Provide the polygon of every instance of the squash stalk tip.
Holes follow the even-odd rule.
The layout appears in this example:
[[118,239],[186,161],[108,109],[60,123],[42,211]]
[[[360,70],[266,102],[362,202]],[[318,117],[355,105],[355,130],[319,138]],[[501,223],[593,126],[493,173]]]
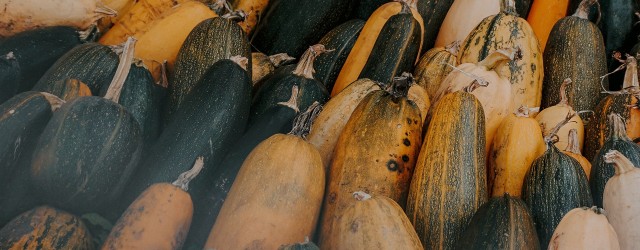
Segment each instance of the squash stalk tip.
[[281,105],[288,107],[292,109],[297,113],[299,112],[298,103],[299,94],[298,96],[299,91],[299,87],[296,85],[295,84],[292,88],[292,93],[290,99],[286,102],[279,102],[276,104]]
[[173,185],[180,188],[185,191],[188,191],[188,186],[190,182],[191,181],[196,177],[197,177],[203,168],[204,164],[204,158],[201,156],[196,158],[195,162],[192,168],[189,170],[180,174],[177,180],[172,183],[172,185]]
[[565,118],[555,126],[554,127],[553,129],[549,131],[547,135],[544,136],[544,140],[547,144],[548,147],[550,145],[548,144],[553,144],[559,140],[557,139],[559,139],[557,134],[561,128],[565,125],[570,122],[573,117],[577,115],[575,114],[577,113],[569,111],[571,112],[568,112]]
[[269,56],[268,55],[269,60],[273,65],[276,68],[293,61],[297,58],[295,58],[290,56],[286,53],[281,53]]
[[240,55],[236,55],[229,58],[230,60],[234,62],[246,71],[247,71],[248,63],[248,58],[244,57]]
[[461,41],[459,40],[457,40],[445,46],[445,50],[450,53],[456,57],[459,51],[461,45]]
[[627,134],[626,131],[626,125],[623,119],[619,114],[615,113],[612,113],[608,115],[608,118],[610,127],[610,131],[609,138],[616,138],[625,140],[630,141],[630,139]]
[[128,37],[127,41],[124,43],[120,57],[120,61],[115,74],[104,97],[104,98],[112,101],[118,104],[120,96],[122,90],[126,79],[129,73],[133,61],[136,39],[133,37]]
[[560,88],[559,92],[560,96],[560,100],[556,106],[569,106],[569,100],[568,96],[566,92],[569,85],[570,83],[571,85],[572,81],[570,78],[566,78],[561,85]]
[[579,146],[579,140],[577,134],[577,129],[574,128],[569,131],[568,139],[568,143],[567,146],[564,151],[570,152],[576,154],[581,154]]
[[515,2],[514,0],[502,0],[501,3],[500,10],[501,8],[501,13],[518,17],[519,15],[517,12]]
[[400,75],[402,76],[394,77],[392,83],[388,85],[388,87],[384,89],[388,93],[397,99],[398,98],[407,97],[410,88],[414,83],[414,79],[412,74],[407,72],[404,72]]
[[238,23],[240,22],[244,22],[246,20],[247,14],[242,10],[235,10],[237,11],[232,11],[226,14],[222,15],[222,18]]
[[318,116],[322,109],[322,105],[316,101],[304,112],[298,115],[294,118],[292,130],[288,133],[291,135],[297,136],[305,140],[310,131],[311,126],[317,116]]
[[480,66],[486,67],[488,70],[492,70],[506,62],[513,60],[518,60],[522,58],[522,51],[518,48],[511,48],[509,49],[500,49],[490,54],[484,59],[477,64]]
[[166,60],[165,59],[161,65],[161,80],[158,84],[165,88],[168,88],[169,83],[167,74],[168,61]]
[[324,45],[320,44],[315,44],[317,45],[310,46],[301,57],[301,58],[296,67],[292,73],[299,76],[310,79],[314,79],[313,74],[315,73],[314,66],[314,62],[317,57],[322,54],[334,51],[333,49],[331,50],[326,49]]
[[598,19],[600,19],[601,11],[599,2],[596,0],[582,0],[579,5],[576,11],[572,16],[587,20],[589,19],[589,10],[592,5],[597,4],[598,10]]
[[635,168],[632,162],[626,157],[623,154],[616,150],[609,150],[604,156],[604,160],[606,163],[613,164],[614,166],[615,171],[615,175],[620,175],[628,172],[631,171]]
[[530,108],[529,108],[525,105],[521,105],[516,111],[514,114],[517,117],[523,117],[528,118],[529,116]]
[[47,92],[40,92],[45,98],[49,103],[51,108],[52,112],[54,112],[60,108],[60,107],[66,102],[57,96]]
[[373,197],[371,195],[366,193],[362,191],[357,191],[352,194],[355,200],[356,199],[358,201],[364,201],[369,199]]

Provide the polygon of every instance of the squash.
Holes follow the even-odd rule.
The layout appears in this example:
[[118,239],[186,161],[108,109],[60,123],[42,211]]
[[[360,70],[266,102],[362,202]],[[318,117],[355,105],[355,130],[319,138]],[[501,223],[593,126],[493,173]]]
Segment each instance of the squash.
[[70,26],[80,30],[86,29],[97,22],[100,18],[110,16],[116,16],[117,12],[105,6],[99,0],[63,1],[50,1],[28,0],[6,0],[2,2],[3,7],[0,13],[0,38],[12,36],[19,33],[36,29],[43,27],[60,26]]
[[607,153],[605,157],[606,162],[615,166],[615,174],[609,181],[606,186],[604,193],[604,208],[607,212],[607,217],[611,225],[617,234],[621,250],[632,249],[637,248],[637,244],[640,240],[640,229],[637,223],[635,223],[636,212],[640,209],[637,198],[638,197],[640,188],[637,181],[640,176],[640,172],[637,168],[638,165],[631,162],[620,151],[612,150]]
[[547,148],[543,155],[536,159],[532,164],[524,179],[522,194],[523,199],[529,207],[535,224],[541,248],[543,249],[547,248],[555,229],[564,215],[574,208],[586,206],[592,206],[593,203],[586,176],[582,168],[578,162],[569,156],[562,153],[553,143],[553,139],[560,127],[569,122],[574,114],[569,114],[563,121],[555,126],[552,132],[545,136],[545,141]]
[[67,80],[62,80],[54,82],[48,86],[46,92],[47,92],[59,97],[66,102],[70,101],[76,98],[83,96],[92,96],[91,90],[89,88],[86,84],[76,79],[65,79]]
[[[34,85],[57,60],[70,50],[80,44],[83,40],[79,32],[72,27],[58,26],[53,27],[46,27],[20,33],[0,41],[0,55],[4,55],[12,53],[19,66],[19,72],[20,80],[17,84],[17,93],[25,92],[32,89]],[[3,81],[3,85],[8,84]]]
[[297,0],[271,0],[267,9],[264,13],[254,30],[250,40],[255,49],[268,55],[280,53],[286,53],[298,59],[304,53],[308,46],[316,43],[328,32],[335,27],[349,19],[352,8],[354,5],[352,0],[337,0],[309,1],[301,2]]
[[232,9],[236,11],[243,11],[246,15],[245,20],[239,23],[240,26],[246,34],[250,35],[259,22],[262,18],[267,7],[269,3],[269,0],[235,0],[232,5]]
[[42,204],[31,191],[31,187],[30,170],[29,166],[31,158],[31,154],[27,155],[22,155],[21,164],[20,168],[15,171],[10,177],[9,181],[0,184],[0,211],[0,228],[7,224],[10,221],[22,213]]
[[[331,91],[331,96],[335,96],[347,86],[351,83],[361,78],[361,74],[369,59],[375,45],[383,29],[390,18],[395,15],[406,10],[408,3],[403,1],[399,2],[392,2],[384,4],[375,11],[367,21],[346,60]],[[424,26],[422,18],[415,8],[410,8],[411,13],[415,20],[419,23],[420,27],[424,30]],[[394,40],[383,37],[382,40]],[[391,70],[396,67],[390,66]],[[419,46],[422,47],[422,40]],[[417,56],[416,61],[420,58]],[[421,54],[419,50],[418,56]]]
[[117,221],[103,244],[102,249],[180,249],[188,233],[193,213],[193,206],[191,196],[187,193],[189,182],[199,174],[204,164],[204,158],[198,157],[192,169],[183,173],[172,183],[156,183],[145,190],[127,209],[121,218]]
[[299,93],[298,96],[298,106],[300,110],[305,110],[314,102],[324,103],[330,98],[327,90],[322,83],[313,77],[314,63],[316,57],[329,51],[321,44],[317,44],[310,47],[300,59],[297,65],[290,65],[280,68],[270,77],[264,81],[254,93],[251,108],[251,112],[249,124],[253,124],[253,120],[270,108],[275,106],[280,102],[285,102],[290,99],[290,91],[293,86],[298,86]]
[[293,86],[290,100],[285,103],[280,103],[276,106],[268,110],[262,115],[256,119],[252,125],[247,128],[242,137],[238,138],[212,175],[214,178],[207,186],[204,192],[204,199],[194,200],[194,219],[188,236],[185,244],[188,249],[195,248],[202,249],[231,187],[244,161],[251,152],[257,145],[271,136],[278,133],[286,133],[292,129],[292,122],[298,111],[297,103],[298,95],[298,86]]
[[[542,128],[544,136],[545,135],[549,134],[556,124],[562,121],[568,113],[576,113],[572,106],[568,103],[568,99],[566,91],[569,85],[574,82],[568,78],[563,81],[559,91],[560,100],[557,104],[544,109],[537,114],[535,118],[539,123]],[[554,143],[558,149],[563,149],[568,146],[569,130],[576,129],[579,149],[581,150],[584,138],[584,127],[582,119],[578,115],[573,116],[572,120],[557,131],[558,141]]]
[[[106,205],[118,199],[131,175],[137,166],[142,146],[140,126],[133,116],[123,107],[117,104],[124,79],[116,77],[105,98],[90,96],[77,98],[63,105],[53,116],[44,129],[35,149],[31,166],[32,185],[36,194],[44,201],[57,207],[78,213],[98,212]],[[126,42],[119,69],[115,76],[126,75],[130,66],[135,41],[132,39]]]
[[85,43],[74,48],[66,53],[53,64],[33,87],[34,91],[46,91],[47,87],[53,84],[57,81],[64,80],[71,78],[79,80],[87,85],[90,89],[93,95],[104,95],[109,87],[109,84],[113,78],[119,63],[118,55],[109,47],[95,43]]
[[289,56],[285,53],[282,53],[269,56],[259,52],[254,52],[251,54],[252,70],[252,81],[254,88],[254,90],[260,81],[273,73],[275,69],[280,67],[290,62],[295,60],[295,58]]
[[[541,50],[544,51],[551,31],[555,24],[566,16],[569,5],[569,0],[548,0],[544,1],[538,0],[532,4],[527,20],[539,41]],[[585,48],[580,46],[579,48]]]
[[329,53],[322,54],[316,59],[314,77],[323,83],[328,90],[332,89],[339,74],[358,38],[360,33],[365,25],[365,21],[357,19],[353,19],[338,26],[325,35],[318,43],[333,51]]
[[430,49],[422,56],[415,69],[414,74],[416,78],[416,83],[426,89],[428,95],[431,100],[434,100],[435,96],[443,81],[449,74],[453,70],[453,66],[458,66],[457,58],[457,54],[459,47],[459,41],[456,41],[444,47],[438,47]]
[[485,18],[469,35],[462,43],[458,56],[460,63],[476,63],[484,59],[496,50],[508,48],[519,48],[518,56],[521,60],[514,60],[509,63],[509,67],[504,74],[510,81],[512,85],[513,105],[511,111],[523,105],[530,107],[536,107],[540,106],[543,77],[543,67],[542,52],[540,49],[538,41],[531,28],[525,20],[514,15],[515,11],[513,4],[513,0],[505,0],[504,6],[500,14],[495,15]]
[[340,224],[340,219],[351,200],[352,190],[362,190],[373,195],[388,197],[400,204],[405,204],[411,178],[415,164],[422,142],[422,121],[418,107],[407,98],[409,87],[412,83],[412,79],[408,77],[397,77],[391,85],[383,90],[373,91],[365,96],[355,109],[341,132],[335,147],[329,171],[329,175],[323,210],[321,226],[321,246],[326,239],[335,237],[336,229],[332,227]]
[[8,54],[0,56],[0,104],[5,102],[18,93],[18,89],[20,84],[20,66],[12,52],[9,52]]
[[163,14],[171,10],[176,5],[186,1],[184,0],[138,0],[125,15],[120,16],[114,26],[100,38],[98,42],[104,45],[117,45],[126,41],[128,36],[132,36],[137,33],[143,33],[149,29],[154,21],[160,18]]
[[457,249],[527,249],[536,250],[540,248],[534,224],[529,211],[525,203],[517,197],[513,197],[508,194],[504,194],[493,198],[479,208],[472,219],[457,245]]
[[591,165],[588,159],[585,158],[581,153],[579,147],[579,142],[577,134],[577,130],[574,128],[569,131],[568,145],[562,152],[578,161],[585,172],[588,181],[590,179]]
[[66,212],[47,206],[40,206],[21,214],[6,225],[0,231],[0,244],[5,249],[94,249],[89,232],[80,218]]
[[97,24],[97,31],[103,34],[111,28],[118,20],[127,15],[130,10],[135,4],[139,0],[101,0],[102,4],[103,4],[109,8],[115,10],[117,13],[117,15],[113,17],[105,17],[99,20]]
[[278,250],[317,250],[321,249],[307,238],[305,238],[305,241],[301,243],[297,243],[293,244],[285,245],[279,247]]
[[[631,0],[610,0],[608,1],[602,1],[601,6],[602,19],[601,28],[603,34],[604,42],[606,46],[606,54],[611,55],[614,50],[617,50],[623,46],[626,38],[633,29],[634,26],[637,21],[637,17],[635,14],[638,2]],[[610,60],[610,67],[611,69],[613,60]],[[621,246],[623,250],[625,248]]]
[[[162,62],[167,61],[170,70],[173,70],[174,64],[183,45],[191,34],[190,33],[204,21],[217,16],[209,7],[199,2],[193,1],[185,1],[163,14],[161,18],[150,24],[147,30],[143,32],[137,32],[133,35],[138,39],[138,47],[135,56],[145,61],[145,65],[154,72],[153,66],[157,65],[152,62]],[[154,74],[154,79],[159,80],[160,76]]]
[[231,188],[205,245],[205,249],[244,249],[249,248],[274,249],[284,244],[297,242],[313,234],[320,211],[325,185],[324,173],[320,156],[316,149],[304,139],[313,120],[319,111],[320,106],[316,103],[295,119],[293,130],[288,134],[275,134],[256,146],[246,158]]
[[426,24],[424,28],[423,41],[421,49],[424,52],[434,47],[439,31],[443,23],[450,8],[454,2],[454,0],[416,0],[417,4],[416,8]]
[[321,245],[322,249],[419,249],[424,249],[418,237],[409,220],[399,205],[393,200],[383,195],[373,196],[361,191],[353,193],[352,198],[345,203],[345,209],[340,214],[338,218],[332,222],[330,235],[321,241]]
[[434,47],[443,47],[456,41],[463,41],[477,25],[481,23],[485,18],[499,13],[502,0],[476,1],[478,0],[454,0],[443,21],[435,41]]
[[[544,76],[541,105],[542,109],[552,106],[565,92],[557,92],[560,83],[567,78],[573,79],[573,83],[568,88],[567,104],[579,111],[588,110],[594,110],[603,95],[601,93],[601,86],[608,86],[608,78],[599,78],[607,73],[607,66],[604,43],[599,28],[587,19],[589,5],[596,1],[584,0],[582,5],[574,15],[562,18],[553,26],[544,53]],[[538,18],[549,19],[541,14]],[[565,0],[552,2],[569,2]],[[553,10],[544,10],[548,13]]]
[[593,159],[602,147],[608,134],[609,135],[613,127],[609,126],[608,116],[613,113],[619,114],[625,122],[626,133],[629,138],[634,139],[640,137],[640,110],[636,108],[630,108],[638,105],[638,98],[637,94],[640,90],[640,85],[638,82],[638,68],[636,59],[632,56],[627,56],[625,63],[623,64],[626,68],[624,83],[623,87],[621,91],[609,92],[607,96],[602,99],[594,111],[594,118],[590,121],[586,127],[584,152],[584,156],[588,159]]
[[595,207],[589,207],[576,208],[568,212],[562,219],[555,230],[549,245],[549,249],[604,249],[619,250],[620,248],[617,235],[614,229],[608,221],[603,209]]
[[[170,120],[172,115],[181,107],[183,102],[186,97],[196,85],[202,79],[209,68],[219,60],[228,58],[238,55],[250,59],[251,57],[250,47],[245,34],[235,21],[227,18],[218,17],[203,21],[196,26],[191,32],[180,49],[175,64],[175,69],[170,81],[169,91],[167,103],[167,107],[164,113],[165,123]],[[251,75],[251,61],[249,61],[246,71]]]
[[625,133],[625,123],[621,117],[615,113],[609,115],[609,121],[610,133],[606,141],[592,160],[592,167],[590,179],[590,185],[595,205],[601,207],[603,206],[603,194],[607,183],[611,177],[615,175],[614,165],[606,162],[606,155],[611,150],[615,150],[620,152],[625,155],[625,157],[631,161],[634,166],[640,166],[640,146],[630,140],[628,136]]
[[545,145],[541,129],[536,120],[529,116],[529,109],[525,107],[521,107],[517,112],[506,117],[499,126],[495,135],[489,156],[488,179],[488,186],[490,191],[491,197],[500,197],[506,194],[515,197],[521,197],[523,181],[525,176],[534,160],[543,154],[545,150]]
[[372,14],[381,6],[391,1],[389,0],[356,0],[357,3],[352,15],[356,18],[363,20],[365,20],[369,19]]
[[416,165],[411,183],[405,211],[415,228],[425,249],[444,248],[453,248],[458,242],[473,215],[479,207],[487,201],[485,146],[485,129],[484,112],[480,103],[472,94],[464,92],[455,92],[446,95],[438,102],[432,112],[431,120]]

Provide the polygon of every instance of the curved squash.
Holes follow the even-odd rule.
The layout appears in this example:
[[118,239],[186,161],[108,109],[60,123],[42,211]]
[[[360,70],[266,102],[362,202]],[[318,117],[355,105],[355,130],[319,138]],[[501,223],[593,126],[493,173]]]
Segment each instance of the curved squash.
[[640,171],[637,167],[638,165],[631,162],[621,152],[613,150],[608,152],[605,157],[606,163],[613,164],[615,168],[615,176],[612,177],[607,184],[604,193],[604,208],[607,212],[607,216],[611,225],[615,229],[621,249],[635,249],[640,239],[640,227],[637,223],[633,223],[640,208],[637,197],[640,195],[640,186],[637,181],[640,177]]
[[353,19],[344,23],[327,33],[318,43],[333,51],[329,53],[322,54],[316,59],[314,77],[323,83],[328,90],[332,90],[339,73],[353,48],[365,24],[365,21],[357,19]]
[[[552,29],[557,22],[566,16],[570,0],[538,0],[533,2],[530,12],[526,19],[539,41],[541,50],[544,51]],[[579,48],[585,48],[580,46]]]
[[425,88],[430,99],[434,100],[435,96],[443,81],[454,68],[450,66],[458,66],[457,55],[459,47],[459,40],[444,47],[439,47],[430,49],[422,56],[415,69],[416,83]]
[[338,219],[334,220],[331,226],[332,230],[330,235],[321,242],[322,249],[405,249],[409,250],[414,249],[424,249],[411,223],[400,206],[394,200],[382,195],[372,197],[371,195],[363,192],[355,192],[345,205],[345,208]]
[[549,249],[603,249],[620,250],[618,238],[614,229],[609,223],[603,210],[594,206],[590,208],[586,207],[576,208],[568,212],[562,219],[555,230],[549,245]]
[[476,0],[455,0],[449,9],[441,25],[435,42],[434,47],[443,47],[456,41],[463,41],[478,24],[485,18],[500,13],[501,0],[478,1]]
[[591,165],[588,159],[587,159],[581,154],[579,146],[579,142],[576,129],[571,129],[569,132],[568,144],[566,148],[562,152],[578,161],[584,170],[588,180],[590,179]]
[[[543,131],[543,135],[548,135],[554,128],[554,126],[564,120],[567,115],[576,113],[572,106],[569,104],[566,90],[573,81],[567,77],[563,82],[559,89],[560,101],[555,105],[544,109],[536,115],[535,119],[538,121]],[[554,143],[559,149],[563,149],[568,146],[569,132],[570,130],[575,129],[577,133],[579,149],[582,149],[584,138],[584,127],[582,119],[577,115],[572,118],[570,122],[566,124],[557,132],[558,140]]]
[[457,244],[457,249],[525,249],[536,250],[540,248],[534,224],[530,214],[529,210],[524,202],[518,198],[511,197],[508,193],[491,199],[486,203],[480,207],[471,220],[467,228]]
[[525,20],[514,15],[515,11],[512,0],[502,0],[506,2],[500,14],[495,15],[485,18],[469,35],[462,43],[458,56],[460,63],[476,63],[483,60],[496,50],[510,48],[518,48],[520,60],[514,60],[509,63],[509,70],[505,70],[505,75],[510,81],[512,85],[513,105],[511,111],[521,106],[536,107],[540,106],[543,78],[543,67],[542,52],[540,49],[538,41],[531,28]]
[[86,96],[92,96],[91,90],[89,88],[86,84],[76,79],[65,79],[67,80],[62,80],[54,82],[48,86],[46,92],[50,93],[61,98],[63,100],[67,102],[79,97]]
[[[586,0],[574,15],[560,19],[553,27],[549,36],[548,45],[544,50],[544,79],[542,93],[541,110],[551,106],[560,98],[563,92],[557,92],[563,80],[569,78],[574,81],[568,88],[567,103],[578,111],[589,110],[594,110],[603,95],[601,93],[601,86],[608,86],[608,78],[599,78],[607,73],[607,63],[602,35],[598,27],[587,19],[589,5]],[[541,41],[541,46],[545,45]],[[551,2],[569,1],[555,1]]]
[[6,249],[93,249],[93,245],[91,236],[81,219],[73,215],[48,206],[41,206],[28,211],[15,218],[0,230],[0,245]]
[[443,97],[435,107],[418,159],[411,183],[405,211],[413,224],[420,238],[425,249],[442,248],[453,248],[458,242],[473,215],[479,207],[487,201],[486,174],[484,112],[480,103],[472,94],[464,92],[454,92]]

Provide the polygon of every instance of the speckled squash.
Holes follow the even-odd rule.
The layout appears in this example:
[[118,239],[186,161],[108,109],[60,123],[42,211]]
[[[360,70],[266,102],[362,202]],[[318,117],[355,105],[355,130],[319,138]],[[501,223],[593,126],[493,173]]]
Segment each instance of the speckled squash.
[[339,74],[357,39],[365,24],[365,21],[358,19],[353,19],[338,26],[325,35],[318,43],[323,45],[328,49],[333,50],[332,52],[322,54],[316,59],[314,77],[323,83],[328,90],[332,89]]
[[76,79],[65,79],[67,80],[62,80],[54,82],[48,86],[46,92],[50,93],[60,98],[65,101],[70,101],[78,97],[85,96],[90,96],[92,95],[91,91],[86,84]]
[[80,218],[66,212],[47,206],[41,206],[28,211],[20,215],[3,227],[0,231],[0,245],[4,249],[64,249],[81,250],[94,248],[89,232]]
[[444,47],[438,47],[430,49],[422,56],[415,69],[414,74],[417,84],[425,88],[430,99],[433,100],[444,79],[453,70],[453,66],[458,66],[457,55],[459,47],[459,42],[454,42]]
[[416,8],[423,19],[424,24],[425,23],[424,28],[422,50],[423,53],[430,49],[434,47],[438,34],[445,18],[450,8],[454,2],[454,0],[419,0],[415,1],[417,5]]
[[556,228],[549,244],[549,249],[602,249],[619,250],[620,248],[616,232],[607,219],[604,210],[596,207],[583,207],[576,208],[568,212],[562,219]]
[[435,108],[418,159],[411,183],[405,211],[416,230],[425,249],[442,248],[452,248],[457,244],[473,215],[479,207],[487,201],[485,146],[484,112],[480,103],[472,94],[464,92],[454,92],[443,97]]
[[607,212],[607,216],[618,237],[620,249],[627,250],[635,249],[640,239],[640,227],[638,223],[633,223],[637,217],[637,212],[640,208],[637,197],[640,195],[640,186],[638,180],[640,177],[640,171],[637,167],[638,165],[631,162],[621,152],[613,150],[608,152],[605,158],[606,162],[615,166],[615,174],[609,181],[606,186],[604,193],[604,208]]

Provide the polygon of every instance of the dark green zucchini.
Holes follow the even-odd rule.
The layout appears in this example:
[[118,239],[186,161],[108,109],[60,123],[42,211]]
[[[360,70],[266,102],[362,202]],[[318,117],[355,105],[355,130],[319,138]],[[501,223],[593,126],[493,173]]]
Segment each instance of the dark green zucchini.
[[552,140],[547,140],[547,149],[544,154],[534,161],[526,175],[523,185],[523,199],[529,207],[535,224],[541,248],[546,249],[556,227],[564,215],[571,210],[578,207],[591,207],[593,203],[588,184],[586,175],[580,164],[573,158],[560,152],[552,142]]
[[92,94],[90,90],[87,85],[76,79],[68,79],[64,80],[56,81],[47,86],[46,92],[53,94],[66,101],[70,101],[78,97],[83,96],[91,96]]
[[162,133],[143,161],[139,170],[134,176],[127,188],[127,192],[118,206],[117,210],[122,211],[141,193],[152,184],[162,182],[172,182],[183,172],[191,168],[198,155],[204,157],[204,167],[198,178],[191,183],[189,191],[194,201],[199,200],[202,192],[197,192],[209,186],[219,163],[227,152],[244,131],[249,112],[251,87],[251,78],[246,70],[237,63],[228,59],[222,59],[217,62],[209,69],[200,82],[186,98],[181,106],[174,115],[174,119],[165,127]]
[[358,19],[367,20],[375,10],[386,3],[391,2],[391,0],[359,0],[353,11],[353,17]]
[[17,169],[8,182],[0,183],[0,228],[17,216],[22,213],[37,206],[42,204],[31,191],[30,169],[28,165],[31,159],[31,155],[23,157],[26,167]]
[[268,7],[254,31],[251,42],[257,50],[268,55],[282,53],[286,53],[296,58],[300,57],[310,45],[317,43],[322,37],[332,29],[349,19],[352,9],[355,4],[354,0],[334,0],[312,1],[286,0],[274,0],[270,2]]
[[17,60],[14,58],[13,53],[9,53],[5,55],[0,55],[0,105],[15,95],[18,91],[20,80],[20,67]]
[[637,21],[635,14],[637,8],[637,4],[635,0],[608,0],[606,1],[601,1],[602,21],[602,31],[606,48],[606,52],[609,58],[612,52],[622,47],[627,36],[633,28],[634,23]]
[[401,12],[390,17],[384,25],[372,50],[370,55],[359,76],[358,79],[366,78],[387,84],[391,83],[394,77],[399,76],[404,72],[412,72],[414,64],[418,55],[420,49],[421,35],[421,27],[411,13],[407,4],[403,4]]
[[21,79],[17,91],[18,93],[30,90],[53,64],[61,57],[70,50],[83,42],[77,30],[71,27],[56,26],[54,27],[47,27],[20,33],[4,40],[0,41],[0,54],[6,54],[12,51],[20,66],[20,71]]
[[202,249],[215,222],[216,218],[242,164],[251,151],[261,142],[273,135],[279,133],[288,133],[292,128],[293,119],[297,113],[297,105],[296,101],[297,91],[297,87],[289,102],[280,104],[269,109],[260,116],[256,118],[254,122],[240,138],[234,143],[229,152],[223,159],[213,175],[214,177],[206,189],[204,190],[202,199],[194,200],[194,214],[189,232],[185,245],[187,249]]
[[251,49],[245,34],[239,25],[234,20],[220,17],[208,19],[203,21],[194,28],[186,39],[181,48],[176,59],[174,72],[169,84],[169,97],[167,103],[167,108],[164,114],[165,124],[171,119],[170,116],[179,109],[185,98],[195,86],[204,76],[207,71],[213,64],[222,59],[227,59],[233,56],[241,56],[249,59],[247,71],[251,76]]
[[516,9],[518,16],[526,19],[528,16],[530,9],[531,6],[533,2],[533,0],[515,0]]
[[[421,53],[426,53],[429,49],[433,48],[440,28],[449,9],[453,3],[453,0],[422,0],[417,2],[417,10],[423,19],[424,25],[423,43],[422,46]],[[531,0],[517,0],[516,5],[519,11],[520,10],[518,3],[526,5]],[[529,6],[526,6],[528,12]]]
[[535,250],[540,249],[539,243],[535,227],[528,208],[524,202],[518,198],[510,196],[506,194],[502,197],[496,197],[489,200],[489,202],[480,207],[471,220],[466,230],[463,234],[456,248],[462,250],[479,249],[526,249]]
[[[543,56],[544,73],[542,93],[541,109],[555,105],[561,99],[558,90],[564,79],[569,78],[574,82],[568,87],[569,104],[576,110],[594,110],[603,96],[600,76],[607,74],[607,58],[602,35],[598,27],[587,19],[587,9],[580,9],[572,16],[564,17],[556,23],[551,31]],[[608,87],[608,81],[605,77],[602,86]]]
[[119,62],[118,55],[109,47],[95,43],[87,43],[75,47],[55,62],[55,63],[36,84],[33,89],[37,91],[46,91],[47,86],[59,80],[65,80],[70,78],[77,79],[85,83],[90,88],[93,95],[104,95],[116,71]]
[[273,75],[261,83],[253,98],[249,123],[251,125],[253,121],[271,107],[277,106],[279,102],[286,102],[290,97],[290,91],[294,85],[299,87],[298,101],[300,110],[305,110],[315,102],[324,103],[329,99],[329,93],[323,84],[319,81],[313,78],[314,61],[318,55],[326,52],[325,47],[319,43],[310,47],[301,58],[297,65],[290,65],[282,67],[276,70]]
[[615,172],[613,164],[606,163],[604,158],[605,154],[611,150],[617,150],[627,157],[636,167],[640,167],[640,146],[630,140],[626,133],[626,130],[624,122],[618,114],[611,114],[608,116],[610,123],[610,135],[591,162],[592,166],[589,182],[594,203],[594,206],[603,207],[603,196],[606,183],[610,178],[614,176]]
[[358,19],[354,19],[344,23],[330,31],[318,43],[324,45],[327,49],[335,51],[318,56],[314,64],[315,68],[314,78],[323,83],[327,90],[331,90],[339,74],[341,69],[353,47],[365,23],[365,21]]

